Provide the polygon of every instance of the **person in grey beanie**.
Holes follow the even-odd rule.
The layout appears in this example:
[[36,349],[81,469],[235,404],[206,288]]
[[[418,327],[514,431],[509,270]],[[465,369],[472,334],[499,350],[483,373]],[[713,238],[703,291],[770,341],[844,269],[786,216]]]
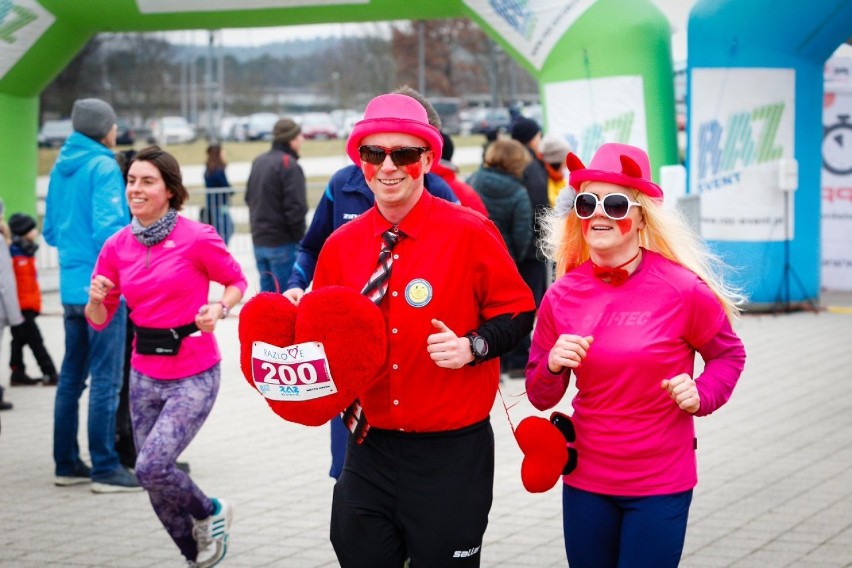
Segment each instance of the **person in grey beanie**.
[[288,118],[282,118],[274,124],[272,149],[254,159],[247,184],[245,199],[249,209],[249,219],[256,262],[260,278],[261,291],[284,291],[296,259],[297,245],[306,232],[307,199],[304,172],[298,163],[299,151],[304,140],[299,124]]
[[[50,175],[42,235],[48,244],[58,249],[60,270],[60,294],[64,312],[65,351],[56,392],[54,412],[54,436],[55,486],[67,486],[91,482],[92,492],[109,493],[142,490],[133,474],[121,464],[115,446],[116,413],[123,376],[126,316],[126,307],[122,301],[117,315],[105,329],[96,332],[86,321],[84,309],[89,297],[89,287],[98,254],[107,239],[131,221],[122,173],[112,151],[116,143],[116,114],[108,103],[100,99],[86,98],[75,101],[72,112],[73,132],[64,143]],[[79,401],[90,373],[87,431],[91,467],[83,461],[78,445]]]
[[[96,141],[102,141],[113,129],[117,129],[115,112],[109,104],[102,100],[95,98],[78,99],[74,104],[71,117],[74,130]],[[115,146],[114,139],[111,144],[105,144],[111,147]]]

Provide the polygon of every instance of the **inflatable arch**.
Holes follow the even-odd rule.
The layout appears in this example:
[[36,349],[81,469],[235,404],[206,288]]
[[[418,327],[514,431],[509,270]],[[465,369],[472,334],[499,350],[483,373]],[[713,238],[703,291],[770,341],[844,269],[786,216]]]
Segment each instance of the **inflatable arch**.
[[[840,44],[848,40],[852,29],[852,3],[848,0],[825,0],[806,4],[789,0],[699,0],[690,14],[688,32],[688,139],[687,162],[689,192],[701,194],[701,233],[737,271],[737,282],[747,293],[754,308],[762,305],[785,308],[816,301],[820,290],[820,180],[823,151],[823,65]],[[852,147],[840,151],[852,154]]]
[[226,28],[409,19],[470,17],[535,75],[540,84],[548,133],[566,137],[586,161],[599,144],[609,140],[631,143],[648,148],[654,170],[677,159],[669,27],[666,17],[648,0],[529,0],[447,0],[414,2],[391,0],[88,0],[79,3],[62,0],[0,0],[0,173],[0,193],[10,210],[35,210],[37,155],[38,95],[94,33],[103,31],[120,32]]

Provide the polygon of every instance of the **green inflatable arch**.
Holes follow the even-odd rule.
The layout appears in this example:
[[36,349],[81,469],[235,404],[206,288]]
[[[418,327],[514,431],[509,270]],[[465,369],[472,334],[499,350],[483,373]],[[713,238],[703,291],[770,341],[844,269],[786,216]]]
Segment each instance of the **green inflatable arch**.
[[578,0],[562,2],[539,0],[441,0],[418,2],[385,0],[88,0],[79,3],[64,0],[0,0],[0,173],[0,196],[6,200],[8,209],[34,212],[36,199],[38,94],[69,62],[91,36],[99,32],[125,32],[279,26],[305,24],[470,17],[536,76],[542,93],[547,133],[568,139],[585,161],[603,141],[628,142],[648,148],[654,170],[677,159],[669,25],[664,15],[648,0]]

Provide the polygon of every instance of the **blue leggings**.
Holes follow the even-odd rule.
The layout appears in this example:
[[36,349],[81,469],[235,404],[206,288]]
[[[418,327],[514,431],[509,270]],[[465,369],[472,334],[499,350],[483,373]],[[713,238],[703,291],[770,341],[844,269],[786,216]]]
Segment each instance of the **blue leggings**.
[[146,489],[156,514],[172,539],[187,559],[195,561],[197,553],[196,543],[192,536],[193,518],[200,519],[208,517],[214,510],[213,504],[188,475],[176,467],[177,458],[195,437],[212,409],[220,385],[220,366],[218,363],[206,371],[186,378],[174,380],[156,380],[131,369],[129,396],[135,441],[138,452],[135,471],[141,486]]
[[689,509],[692,498],[692,490],[669,495],[642,497],[626,497],[603,495],[581,490],[565,485],[563,489],[563,524],[565,545],[568,562],[571,568],[676,568],[680,562],[685,536]]

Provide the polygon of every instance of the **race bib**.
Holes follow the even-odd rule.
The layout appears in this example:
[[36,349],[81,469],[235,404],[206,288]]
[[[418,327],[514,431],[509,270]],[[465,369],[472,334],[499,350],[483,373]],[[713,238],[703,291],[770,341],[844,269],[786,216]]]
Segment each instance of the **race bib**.
[[281,401],[305,401],[323,397],[337,393],[337,389],[331,376],[323,344],[318,342],[308,342],[281,348],[264,342],[256,341],[252,343],[252,371],[254,384],[259,392],[267,399]]

